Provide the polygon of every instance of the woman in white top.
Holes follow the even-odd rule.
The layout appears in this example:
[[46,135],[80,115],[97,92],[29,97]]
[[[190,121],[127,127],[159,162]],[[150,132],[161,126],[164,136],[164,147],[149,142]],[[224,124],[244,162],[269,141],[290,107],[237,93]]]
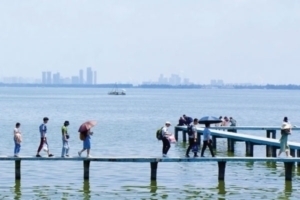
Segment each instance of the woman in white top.
[[19,123],[20,122],[16,123],[16,125],[14,129],[14,141],[15,145],[14,150],[14,156],[17,157],[19,156],[19,154],[21,146],[22,138],[21,133],[19,129],[21,124]]
[[165,125],[162,129],[162,141],[163,145],[162,150],[163,157],[166,157],[171,145],[170,146],[170,142],[168,138],[171,134],[169,134],[168,129],[171,125],[171,124],[168,120],[165,124]]

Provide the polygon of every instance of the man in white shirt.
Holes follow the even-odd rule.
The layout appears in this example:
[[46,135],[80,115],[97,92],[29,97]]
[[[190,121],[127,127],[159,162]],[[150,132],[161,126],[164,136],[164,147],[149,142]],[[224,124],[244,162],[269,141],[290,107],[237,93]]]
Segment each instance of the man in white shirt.
[[[189,134],[189,147],[187,149],[186,153],[186,157],[190,157],[189,154],[190,150],[195,146],[193,145],[197,145],[196,140],[197,142],[197,128],[198,120],[196,117],[193,121],[193,124],[191,125],[192,127],[192,132],[193,133]],[[194,152],[194,157],[198,157],[197,152]]]

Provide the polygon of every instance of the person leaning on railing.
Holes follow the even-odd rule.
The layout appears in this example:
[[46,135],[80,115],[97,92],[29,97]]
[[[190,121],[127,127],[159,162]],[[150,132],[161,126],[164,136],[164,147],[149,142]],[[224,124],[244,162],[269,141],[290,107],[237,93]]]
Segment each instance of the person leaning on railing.
[[279,154],[278,152],[278,157],[280,156],[282,152],[285,152],[287,157],[293,157],[290,154],[290,149],[288,143],[288,135],[292,134],[291,133],[292,126],[289,122],[287,117],[284,117],[281,129],[280,147]]

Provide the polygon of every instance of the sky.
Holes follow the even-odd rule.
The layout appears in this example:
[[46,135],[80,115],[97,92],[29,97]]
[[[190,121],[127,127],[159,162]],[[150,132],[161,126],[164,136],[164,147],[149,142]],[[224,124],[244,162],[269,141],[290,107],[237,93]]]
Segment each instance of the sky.
[[41,78],[42,71],[60,72],[62,76],[68,76],[77,75],[79,70],[91,67],[98,72],[98,83],[122,82],[139,83],[143,81],[156,81],[161,73],[168,77],[172,74],[177,74],[183,78],[189,78],[192,82],[202,84],[208,83],[213,79],[222,79],[225,83],[284,84],[300,84],[300,0],[294,0],[178,0],[50,0],[28,0],[24,1],[10,0],[0,0],[0,77],[20,76]]

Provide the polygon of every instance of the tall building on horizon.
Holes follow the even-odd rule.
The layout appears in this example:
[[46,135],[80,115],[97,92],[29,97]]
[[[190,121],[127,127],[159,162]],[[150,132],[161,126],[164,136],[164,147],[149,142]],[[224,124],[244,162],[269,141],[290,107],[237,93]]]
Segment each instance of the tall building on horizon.
[[97,84],[97,73],[98,72],[94,71],[94,84]]
[[79,72],[79,84],[84,84],[84,76],[82,68]]
[[47,72],[46,84],[51,84],[52,82],[52,73],[51,72]]
[[42,74],[42,84],[47,84],[47,73],[43,71]]
[[93,72],[91,67],[88,67],[86,70],[86,84],[92,85],[93,83]]

